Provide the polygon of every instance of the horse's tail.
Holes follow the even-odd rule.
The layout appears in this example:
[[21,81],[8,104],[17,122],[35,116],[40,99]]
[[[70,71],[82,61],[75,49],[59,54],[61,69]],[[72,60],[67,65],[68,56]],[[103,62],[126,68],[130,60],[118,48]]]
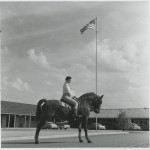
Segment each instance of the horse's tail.
[[40,116],[42,109],[42,108],[41,104],[46,102],[46,99],[42,99],[38,101],[40,102],[37,103],[36,116],[36,120],[39,121],[40,120]]

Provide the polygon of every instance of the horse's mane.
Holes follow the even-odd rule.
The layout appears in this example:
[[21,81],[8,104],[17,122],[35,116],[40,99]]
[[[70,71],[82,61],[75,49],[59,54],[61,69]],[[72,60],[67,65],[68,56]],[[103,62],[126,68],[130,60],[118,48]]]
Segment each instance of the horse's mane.
[[86,93],[80,96],[79,99],[88,98],[89,96],[93,96],[97,95],[93,92],[88,92],[90,93]]

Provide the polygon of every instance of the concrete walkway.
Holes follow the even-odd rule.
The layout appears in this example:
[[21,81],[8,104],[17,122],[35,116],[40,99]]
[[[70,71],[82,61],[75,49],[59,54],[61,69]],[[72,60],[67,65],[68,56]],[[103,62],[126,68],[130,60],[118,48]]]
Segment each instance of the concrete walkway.
[[[23,140],[34,139],[35,130],[37,129],[33,128],[28,128],[26,129],[2,129],[1,132],[1,141],[8,141],[19,140]],[[40,131],[39,139],[56,138],[73,137],[78,137],[78,130],[76,129],[58,130],[50,129],[44,129]],[[89,136],[94,135],[101,135],[118,134],[126,134],[130,132],[124,131],[124,132],[120,130],[96,130],[98,131],[93,130],[89,130],[88,132]],[[84,136],[84,131],[82,131],[82,136]]]

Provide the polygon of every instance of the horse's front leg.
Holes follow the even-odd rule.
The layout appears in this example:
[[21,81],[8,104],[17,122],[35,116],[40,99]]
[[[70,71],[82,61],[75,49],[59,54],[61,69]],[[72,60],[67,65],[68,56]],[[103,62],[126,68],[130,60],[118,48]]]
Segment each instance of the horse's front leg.
[[79,142],[81,142],[82,144],[83,140],[81,138],[81,131],[82,129],[81,120],[78,125],[78,126],[79,135],[78,133]]
[[85,132],[85,136],[87,140],[88,143],[92,143],[88,136],[88,128],[87,130],[88,117],[85,117],[83,121],[84,130]]

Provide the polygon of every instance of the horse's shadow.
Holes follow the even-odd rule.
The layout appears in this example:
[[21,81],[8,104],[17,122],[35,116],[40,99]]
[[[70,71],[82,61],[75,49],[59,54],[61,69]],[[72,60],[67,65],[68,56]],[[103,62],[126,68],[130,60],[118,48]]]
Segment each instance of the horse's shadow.
[[[59,142],[55,141],[44,141],[39,143],[40,145],[43,144],[49,144],[62,143],[80,143],[78,142],[72,142],[58,141]],[[25,142],[21,141],[23,142],[7,142],[9,143],[5,142],[3,143],[2,141],[2,144],[33,144],[37,145],[39,144],[35,144],[34,141],[30,141],[29,143],[29,141]]]

